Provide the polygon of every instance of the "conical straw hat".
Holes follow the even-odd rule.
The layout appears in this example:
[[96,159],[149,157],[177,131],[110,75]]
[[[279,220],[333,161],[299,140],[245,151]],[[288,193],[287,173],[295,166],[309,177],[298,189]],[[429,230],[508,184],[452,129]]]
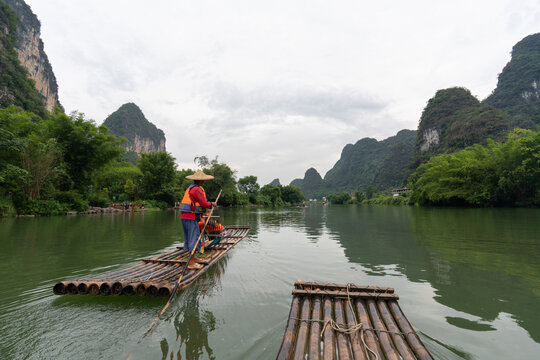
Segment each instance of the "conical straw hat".
[[203,171],[199,170],[194,174],[186,176],[186,179],[195,180],[210,180],[214,179],[214,176],[205,174]]

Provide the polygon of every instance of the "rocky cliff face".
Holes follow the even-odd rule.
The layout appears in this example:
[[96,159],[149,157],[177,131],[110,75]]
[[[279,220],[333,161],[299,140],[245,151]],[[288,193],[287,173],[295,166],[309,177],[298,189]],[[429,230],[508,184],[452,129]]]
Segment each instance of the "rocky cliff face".
[[156,152],[161,151],[167,151],[165,146],[166,140],[163,131],[157,128],[155,125],[148,121],[138,106],[133,103],[128,103],[121,106],[119,109],[108,116],[104,123],[109,129],[110,133],[116,136],[123,137],[128,140],[125,146],[126,150],[138,153]]
[[518,127],[535,129],[537,125],[540,125],[540,33],[527,36],[516,44],[512,50],[512,57],[499,76],[497,86],[485,102],[497,108],[505,110],[511,117],[512,127]]
[[139,153],[137,154],[151,152],[165,151],[165,139],[159,139],[157,146],[153,139],[142,137],[137,134],[131,143],[127,148],[128,151],[133,151]]
[[17,14],[18,18],[16,51],[21,64],[28,72],[29,77],[35,82],[35,86],[45,104],[47,110],[51,111],[56,105],[60,105],[58,98],[58,88],[55,76],[53,72],[52,67],[44,50],[42,41],[40,37],[40,22],[27,4],[21,0],[5,0]]

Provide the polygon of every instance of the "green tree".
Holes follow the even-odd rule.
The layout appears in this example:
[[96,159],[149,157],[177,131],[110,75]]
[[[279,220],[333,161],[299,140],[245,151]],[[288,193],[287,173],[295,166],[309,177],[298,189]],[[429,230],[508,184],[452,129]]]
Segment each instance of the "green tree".
[[25,147],[20,153],[21,163],[21,167],[26,171],[28,175],[22,185],[22,189],[26,196],[32,199],[38,198],[43,185],[53,173],[53,168],[59,156],[59,152],[54,139],[49,139],[43,143],[38,137],[34,136],[30,138]]
[[238,180],[238,190],[242,193],[247,195],[250,203],[256,203],[256,198],[260,188],[259,184],[257,182],[257,177],[252,175],[250,176],[246,176]]
[[351,202],[351,197],[347,192],[343,192],[343,193],[338,195],[334,194],[328,195],[328,201],[333,204],[346,204]]
[[107,189],[107,194],[118,198],[125,190],[124,186],[129,179],[135,186],[135,197],[138,193],[138,188],[142,182],[143,174],[139,168],[126,161],[112,161],[95,173],[94,180],[95,188],[101,190],[105,188]]
[[260,192],[263,196],[267,197],[270,204],[275,207],[281,206],[283,205],[283,201],[281,195],[281,186],[275,186],[268,184],[261,188]]
[[132,200],[134,200],[134,197],[137,189],[135,184],[131,179],[127,179],[125,184],[124,187],[124,192],[128,195],[129,195]]
[[17,191],[26,180],[28,176],[28,172],[21,168],[20,159],[20,154],[26,146],[27,142],[26,137],[36,130],[36,115],[25,111],[18,107],[12,106],[4,109],[0,109],[0,189],[1,193]]
[[457,153],[440,155],[432,158],[418,169],[411,177],[410,187],[412,191],[411,197],[412,201],[422,204],[487,206],[500,205],[530,204],[539,200],[540,190],[540,133],[528,130],[517,130],[509,135],[508,140],[504,143],[489,141],[487,146],[475,145]]
[[166,201],[172,203],[175,197],[171,192],[174,186],[173,181],[175,180],[176,170],[175,158],[166,152],[154,152],[152,153],[142,153],[137,163],[143,175],[142,182],[142,190],[147,197],[156,197],[160,200]]
[[367,198],[366,197],[364,193],[360,191],[356,191],[355,194],[355,198],[357,203],[362,203],[363,200]]
[[87,191],[87,186],[91,184],[92,175],[98,170],[111,161],[119,157],[125,151],[120,146],[123,142],[112,135],[108,135],[108,129],[104,126],[96,126],[93,120],[86,120],[83,113],[74,112],[69,116],[62,113],[57,113],[49,118],[46,123],[49,136],[55,139],[62,152],[67,172],[75,187],[83,193]]
[[375,187],[373,185],[369,185],[366,189],[365,195],[368,200],[372,198],[376,191]]
[[212,202],[216,198],[220,190],[222,190],[222,194],[219,201],[220,204],[225,206],[238,204],[239,196],[235,175],[235,171],[231,169],[228,165],[221,163],[213,162],[211,167],[204,169],[204,172],[215,177],[214,179],[205,183],[204,187],[206,191],[207,198]]
[[300,202],[305,199],[304,196],[299,188],[293,185],[289,185],[281,188],[281,196],[282,200],[286,203],[293,204],[301,203]]

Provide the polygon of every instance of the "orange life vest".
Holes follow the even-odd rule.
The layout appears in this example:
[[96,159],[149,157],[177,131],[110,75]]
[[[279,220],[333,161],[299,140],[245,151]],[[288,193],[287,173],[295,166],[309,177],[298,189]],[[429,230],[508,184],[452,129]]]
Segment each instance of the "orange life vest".
[[[206,227],[205,231],[208,233],[220,233],[226,228],[222,225],[216,220],[210,219]],[[204,227],[205,220],[203,215],[203,218],[198,222],[199,228],[201,232]]]
[[[200,206],[200,204],[196,202],[192,202],[191,198],[189,194],[190,190],[195,186],[199,185],[193,184],[188,187],[180,204],[179,209],[180,212],[190,212],[198,214],[201,214],[205,212],[204,208]],[[204,195],[206,193],[205,192],[203,188],[199,186],[202,191]]]

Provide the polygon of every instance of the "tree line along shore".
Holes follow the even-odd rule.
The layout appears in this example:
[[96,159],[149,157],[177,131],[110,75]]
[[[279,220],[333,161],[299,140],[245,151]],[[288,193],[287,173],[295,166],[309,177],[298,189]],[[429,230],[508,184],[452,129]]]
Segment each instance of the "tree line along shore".
[[[41,116],[14,106],[0,109],[0,214],[4,216],[25,215],[54,215],[88,211],[91,207],[109,208],[111,203],[144,202],[146,208],[172,208],[190,183],[185,177],[193,173],[195,169],[177,169],[174,158],[167,152],[142,153],[135,165],[124,159],[123,139],[110,135],[106,127],[86,118],[82,113],[75,112],[67,115],[58,108],[52,113]],[[329,203],[446,205],[451,206],[540,206],[540,131],[515,129],[504,142],[488,141],[487,146],[475,145],[454,153],[434,156],[410,175],[408,185],[410,191],[404,196],[389,196],[377,192],[372,188],[337,194],[331,193],[325,194]],[[283,186],[259,185],[256,176],[252,175],[237,179],[235,171],[217,158],[210,160],[206,155],[194,158],[194,165],[216,178],[204,185],[209,199],[215,198],[220,189],[224,190],[219,203],[224,206],[245,206],[252,205],[274,207],[300,204],[305,199],[300,189],[293,185]]]

